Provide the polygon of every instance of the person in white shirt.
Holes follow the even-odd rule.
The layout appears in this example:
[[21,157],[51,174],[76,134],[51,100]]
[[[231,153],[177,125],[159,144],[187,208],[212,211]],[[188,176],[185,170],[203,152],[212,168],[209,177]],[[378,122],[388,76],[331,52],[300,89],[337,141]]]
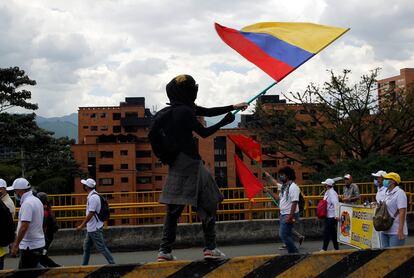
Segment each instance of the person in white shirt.
[[[293,237],[293,225],[299,221],[299,200],[300,188],[296,185],[295,181],[296,177],[295,172],[291,167],[287,166],[282,168],[278,171],[278,181],[282,184],[281,188],[279,192],[279,196],[275,196],[279,201],[280,214],[279,231],[279,236],[284,244],[285,244],[289,253],[297,253],[299,252],[294,242]],[[271,190],[267,192],[272,193]]]
[[381,243],[383,248],[399,246],[403,246],[408,235],[408,230],[406,217],[407,207],[407,197],[405,191],[401,189],[398,185],[400,184],[401,180],[400,176],[397,173],[391,172],[384,176],[383,186],[386,186],[387,188],[384,199],[382,201],[386,203],[388,212],[390,216],[394,218],[393,223],[389,230],[383,231],[381,234]]
[[379,203],[383,200],[385,196],[385,192],[387,188],[384,185],[383,187],[384,176],[388,173],[384,172],[386,171],[380,170],[375,173],[370,174],[374,177],[374,184],[377,189],[376,198],[376,202]]
[[96,183],[93,179],[89,178],[86,180],[81,180],[85,191],[88,193],[87,199],[86,212],[86,217],[84,221],[77,228],[77,230],[83,230],[86,225],[87,231],[86,236],[83,247],[83,260],[82,265],[88,265],[90,257],[90,249],[94,243],[97,249],[106,259],[109,264],[115,264],[114,260],[111,253],[107,247],[104,240],[103,235],[103,226],[104,224],[97,216],[101,209],[101,203],[100,198],[96,190]]
[[337,238],[337,226],[339,206],[339,202],[338,195],[334,188],[335,181],[332,179],[327,179],[321,183],[326,185],[326,190],[323,198],[327,203],[327,216],[325,219],[325,224],[323,236],[323,245],[322,250],[326,251],[328,249],[329,243],[332,240],[335,251],[339,249]]
[[[13,218],[14,218],[15,214],[15,206],[12,200],[8,194],[6,188],[7,188],[7,184],[5,180],[1,179],[0,180],[0,198],[1,200],[8,209]],[[4,270],[4,259],[6,254],[8,254],[9,250],[8,246],[0,246],[0,270]]]
[[15,257],[20,249],[20,256],[19,269],[32,268],[39,268],[41,267],[39,263],[45,244],[45,239],[43,229],[43,218],[44,216],[43,205],[39,199],[33,195],[29,182],[24,178],[18,178],[13,183],[11,187],[7,188],[7,190],[14,190],[16,198],[20,203],[20,207],[18,219],[17,235],[10,254]]

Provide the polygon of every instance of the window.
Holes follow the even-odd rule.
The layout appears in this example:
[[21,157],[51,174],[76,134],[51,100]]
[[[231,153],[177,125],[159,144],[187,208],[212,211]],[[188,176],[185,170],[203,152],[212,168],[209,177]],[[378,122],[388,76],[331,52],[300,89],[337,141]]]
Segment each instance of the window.
[[103,131],[107,131],[108,130],[108,126],[101,126],[100,130]]
[[121,156],[128,156],[128,150],[121,150],[120,153]]
[[138,130],[139,129],[135,126],[128,126],[124,128],[126,133],[131,132],[137,132]]
[[129,181],[128,177],[121,177],[121,183],[128,183],[128,179]]
[[149,150],[144,150],[140,151],[136,151],[136,157],[139,158],[147,157],[151,157],[151,151]]
[[91,113],[90,116],[92,118],[96,118],[96,113]]
[[100,165],[99,166],[99,172],[111,172],[115,169],[114,168],[112,164],[102,164]]
[[262,162],[262,166],[263,168],[270,167],[276,167],[277,163],[276,160],[263,160]]
[[120,169],[124,169],[122,170],[128,169],[128,164],[121,164],[120,167]]
[[83,129],[88,129],[90,127],[88,126],[83,126]]
[[90,129],[92,131],[97,131],[98,129],[98,127],[96,126],[91,126]]
[[113,158],[113,152],[111,151],[101,151],[100,154],[100,158]]
[[112,178],[100,178],[99,181],[99,185],[106,186],[110,186],[114,184],[114,179]]
[[123,224],[129,224],[130,223],[129,219],[122,219],[121,222]]
[[101,113],[100,117],[102,118],[106,118],[107,113],[106,115],[106,113]]
[[121,126],[113,126],[113,133],[120,133],[121,131]]
[[126,118],[132,117],[137,118],[138,117],[138,113],[136,112],[126,112],[125,115]]
[[292,159],[287,159],[287,164],[290,165],[294,165],[294,160]]
[[227,167],[227,162],[225,161],[215,161],[214,164],[215,167]]
[[162,181],[162,176],[155,176],[155,181]]
[[147,171],[152,169],[152,165],[148,163],[140,163],[136,164],[136,170],[139,171]]
[[147,184],[152,182],[152,177],[137,177],[136,180],[137,184]]
[[265,155],[275,155],[276,153],[276,149],[273,147],[263,147],[262,149],[262,153]]
[[114,121],[115,120],[120,120],[121,118],[121,113],[113,113],[112,117]]
[[154,165],[155,168],[161,168],[162,167],[162,163],[156,162]]
[[96,153],[95,152],[89,151],[88,153],[88,157],[96,157]]

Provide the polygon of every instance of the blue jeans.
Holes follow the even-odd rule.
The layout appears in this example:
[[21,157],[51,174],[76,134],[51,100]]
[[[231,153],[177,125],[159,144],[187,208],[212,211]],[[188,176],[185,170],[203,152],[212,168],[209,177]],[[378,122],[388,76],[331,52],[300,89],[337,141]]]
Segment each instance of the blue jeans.
[[[292,231],[293,225],[292,223],[286,223],[285,220],[288,215],[280,215],[280,224],[279,235],[281,239],[286,246],[288,251],[288,253],[297,253],[299,252],[297,248],[294,243]],[[298,221],[299,217],[298,213],[296,213],[294,217],[295,217],[296,221]]]
[[109,264],[115,264],[114,260],[111,254],[104,241],[103,234],[103,230],[101,229],[96,230],[98,231],[92,232],[87,232],[83,247],[84,251],[83,256],[83,261],[82,265],[88,265],[90,256],[90,251],[93,244],[94,243],[95,243],[96,249],[105,257]]
[[398,236],[399,235],[389,234],[380,233],[382,248],[393,247],[399,246],[403,246],[405,243],[405,238],[402,240],[399,239]]

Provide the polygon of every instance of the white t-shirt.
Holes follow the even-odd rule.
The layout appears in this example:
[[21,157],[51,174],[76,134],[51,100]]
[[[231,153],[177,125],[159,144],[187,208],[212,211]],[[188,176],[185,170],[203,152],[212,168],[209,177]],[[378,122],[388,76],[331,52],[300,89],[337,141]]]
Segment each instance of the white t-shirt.
[[33,195],[32,191],[27,191],[29,192],[24,193],[21,199],[21,205],[18,218],[18,224],[17,231],[19,231],[21,226],[22,221],[30,222],[27,232],[22,240],[19,245],[19,249],[26,250],[27,248],[32,249],[43,248],[45,245],[45,240],[43,231],[43,227],[44,209],[43,205],[39,199]]
[[87,224],[87,232],[94,232],[103,227],[103,222],[98,219],[97,214],[98,213],[99,213],[101,209],[101,205],[100,198],[95,190],[93,190],[88,194],[87,201],[86,212],[86,216],[91,212],[95,212],[95,216],[92,217]]
[[339,202],[338,195],[336,192],[333,188],[328,188],[330,189],[327,189],[324,195],[324,200],[328,201],[327,202],[327,218],[335,218],[338,214],[339,206]]
[[387,189],[386,187],[382,186],[382,187],[378,189],[378,191],[376,195],[376,202],[379,203],[384,200],[385,196],[385,193]]
[[[293,181],[289,187],[289,190],[285,189],[285,192],[280,191],[279,196],[279,200],[280,214],[284,215],[286,214],[290,214],[291,210],[292,202],[299,201],[300,188],[296,185]],[[299,213],[299,204],[297,204],[296,208],[295,213]],[[287,194],[287,190],[288,192],[288,197]]]
[[[388,212],[390,216],[394,218],[393,224],[390,229],[383,233],[388,234],[397,235],[400,221],[399,215],[397,211],[402,208],[407,208],[407,197],[405,192],[397,186],[390,192],[387,189],[384,200],[386,203]],[[403,231],[403,235],[408,235],[407,221],[405,217]]]

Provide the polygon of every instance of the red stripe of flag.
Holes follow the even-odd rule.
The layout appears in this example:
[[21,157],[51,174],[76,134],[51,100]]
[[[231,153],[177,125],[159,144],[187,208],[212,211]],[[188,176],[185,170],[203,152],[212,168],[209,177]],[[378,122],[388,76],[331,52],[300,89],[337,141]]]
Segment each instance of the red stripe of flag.
[[217,23],[215,23],[215,27],[217,32],[222,39],[222,40],[248,60],[259,67],[273,78],[278,81],[282,80],[284,77],[294,70],[294,68],[287,64],[272,57],[265,52],[256,45],[247,39],[238,31],[234,29],[228,28]]
[[239,148],[240,148],[242,152],[246,154],[249,158],[261,163],[262,159],[261,146],[259,143],[247,136],[238,134],[239,135],[227,135],[230,140]]

